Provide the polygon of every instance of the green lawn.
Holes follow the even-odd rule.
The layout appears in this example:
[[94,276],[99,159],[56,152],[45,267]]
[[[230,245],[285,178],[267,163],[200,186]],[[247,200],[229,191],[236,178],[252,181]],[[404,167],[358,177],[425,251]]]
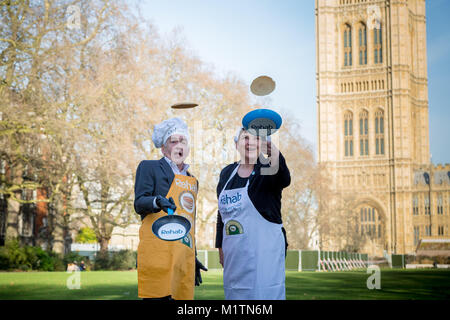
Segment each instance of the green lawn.
[[[450,299],[450,271],[440,270],[399,270],[381,269],[381,290],[369,290],[366,286],[367,279],[370,275],[362,271],[356,272],[327,273],[313,272],[300,272],[288,271],[286,275],[287,291],[287,299],[301,300],[317,299],[446,299]],[[0,299],[56,299],[60,300],[73,299],[137,299],[137,271],[98,271],[96,272],[82,272],[80,280],[80,289],[68,289],[66,283],[71,274],[63,272],[0,272]],[[196,288],[195,299],[223,299],[222,273],[215,269],[203,274],[203,285]]]

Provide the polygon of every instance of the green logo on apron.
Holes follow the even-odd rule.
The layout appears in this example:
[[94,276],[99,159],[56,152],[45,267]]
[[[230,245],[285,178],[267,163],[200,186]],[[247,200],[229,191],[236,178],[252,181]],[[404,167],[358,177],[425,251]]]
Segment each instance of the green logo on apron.
[[179,240],[180,242],[184,244],[190,248],[194,247],[192,245],[192,238],[190,234],[187,234],[186,236]]
[[242,226],[239,222],[234,220],[231,220],[227,222],[225,228],[227,236],[228,235],[235,235],[244,233],[243,227]]

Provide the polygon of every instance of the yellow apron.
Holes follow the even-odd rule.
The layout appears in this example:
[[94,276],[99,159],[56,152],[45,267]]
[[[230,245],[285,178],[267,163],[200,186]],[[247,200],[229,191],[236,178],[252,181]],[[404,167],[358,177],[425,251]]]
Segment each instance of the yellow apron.
[[195,274],[195,220],[197,189],[198,184],[196,178],[177,174],[174,178],[166,198],[172,197],[177,208],[174,214],[183,216],[189,220],[191,224],[191,229],[188,235],[181,240],[173,241],[165,241],[158,238],[152,233],[152,225],[158,218],[168,215],[163,211],[148,214],[142,222],[139,232],[140,241],[138,247],[137,263],[138,275],[138,296],[141,298],[156,298],[170,296],[177,300],[192,300],[194,296]]

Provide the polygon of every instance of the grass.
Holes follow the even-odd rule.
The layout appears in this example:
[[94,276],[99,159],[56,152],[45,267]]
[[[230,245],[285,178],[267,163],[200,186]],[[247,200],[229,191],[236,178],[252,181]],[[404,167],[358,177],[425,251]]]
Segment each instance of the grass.
[[[450,299],[450,271],[442,270],[401,270],[381,269],[381,290],[367,290],[366,281],[370,275],[363,271],[355,272],[328,273],[314,272],[303,272],[287,271],[286,276],[286,283],[287,299],[294,300],[328,300],[357,299],[378,300],[432,299],[445,300]],[[0,272],[0,300],[15,299],[37,300],[41,299],[58,300],[87,300],[100,299],[105,300],[128,299],[137,299],[137,271],[94,271],[80,273],[80,290],[68,289],[66,283],[71,274],[64,272]],[[211,270],[203,274],[203,283],[200,287],[196,287],[195,298],[205,300],[213,299],[218,300],[224,299],[221,270]]]
[[80,273],[80,289],[67,289],[67,282],[68,278],[75,275],[64,272],[4,272],[0,273],[0,300],[9,299],[23,299],[28,300],[33,299],[65,300],[102,299],[106,300],[125,299],[137,299],[137,271],[93,271]]

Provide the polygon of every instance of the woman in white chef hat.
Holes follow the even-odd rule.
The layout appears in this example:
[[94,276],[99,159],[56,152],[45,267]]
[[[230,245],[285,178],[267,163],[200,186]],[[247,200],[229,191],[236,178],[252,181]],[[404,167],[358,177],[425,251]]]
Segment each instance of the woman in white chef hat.
[[[251,134],[243,128],[239,128],[234,138],[236,147],[240,155],[240,161],[226,166],[221,172],[217,190],[219,212],[217,220],[216,245],[219,249],[220,261],[224,268],[223,282],[226,299],[251,300],[264,300],[285,299],[285,258],[287,245],[286,234],[282,224],[281,209],[281,202],[282,190],[290,184],[290,173],[283,156],[275,145],[268,139]],[[261,162],[264,143],[267,147],[267,154],[270,160],[270,166],[265,160]],[[270,170],[269,166],[279,170]]]
[[[155,148],[161,148],[164,157],[159,160],[145,160],[140,163],[136,172],[134,209],[141,217],[142,223],[139,233],[140,240],[138,248],[137,266],[138,270],[138,297],[146,299],[174,299],[188,300],[194,298],[194,285],[200,285],[201,281],[200,269],[207,270],[196,258],[195,237],[195,225],[196,201],[198,189],[198,180],[188,172],[189,165],[184,162],[189,153],[189,135],[187,125],[179,118],[171,118],[155,126],[152,138]],[[161,240],[152,233],[152,225],[157,219],[166,215],[169,209],[176,210],[175,214],[181,215],[190,221],[191,227],[189,234],[181,240],[175,241],[169,241]]]

